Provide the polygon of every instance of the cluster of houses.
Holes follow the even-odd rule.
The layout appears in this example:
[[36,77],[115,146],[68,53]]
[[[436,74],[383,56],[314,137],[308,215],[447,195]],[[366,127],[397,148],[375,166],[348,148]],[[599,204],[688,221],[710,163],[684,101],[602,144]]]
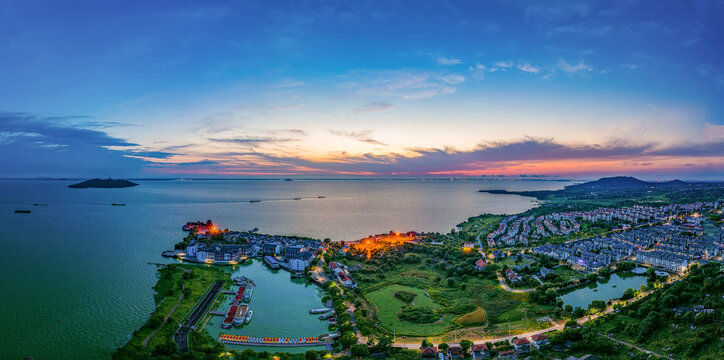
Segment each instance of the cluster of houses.
[[344,264],[336,262],[330,262],[329,265],[330,270],[337,279],[338,282],[344,286],[349,288],[353,288],[357,287],[357,283],[353,279],[350,274],[349,270]]
[[176,254],[180,258],[188,261],[223,264],[235,264],[244,259],[254,257],[263,258],[265,263],[273,268],[281,267],[301,275],[305,272],[319,251],[324,249],[323,243],[319,240],[261,234],[245,232],[226,232],[221,234],[224,240],[219,243],[211,243],[212,234],[198,234],[196,239],[191,241],[182,253]]
[[[596,237],[558,244],[550,244],[532,248],[533,253],[544,254],[569,263],[573,267],[580,270],[593,271],[629,257],[644,264],[675,272],[682,272],[693,262],[702,262],[721,256],[724,244],[721,231],[718,236],[705,235],[700,224],[701,218],[698,214],[690,215],[682,215],[678,212],[706,209],[711,203],[695,203],[693,204],[669,205],[662,208],[668,222],[663,225],[644,226],[628,231],[619,231],[603,237]],[[647,216],[652,208],[639,206],[633,214],[637,216]]]
[[569,263],[574,268],[586,271],[592,271],[629,257],[636,253],[636,247],[627,243],[613,238],[605,237],[596,237],[559,244],[549,244],[536,247],[532,249],[532,252],[538,254],[544,254]]
[[548,215],[521,217],[515,215],[507,217],[501,221],[497,229],[487,235],[487,242],[490,247],[502,247],[513,246],[519,243],[525,246],[531,241],[551,236],[569,235],[575,233],[580,232],[581,228],[579,221],[583,222],[614,221],[622,222],[622,229],[630,229],[632,224],[637,225],[668,221],[676,218],[679,214],[711,208],[718,208],[721,204],[715,202],[709,203],[673,204],[657,207],[635,205],[627,208],[600,208],[595,210],[553,213]]
[[[549,345],[549,340],[546,334],[536,334],[531,337],[530,340],[526,337],[516,338],[511,341],[512,348],[498,352],[497,357],[503,359],[516,359],[520,356],[524,356],[529,353],[532,347],[539,349]],[[420,348],[422,359],[452,360],[464,358],[465,354],[463,350],[460,346],[452,346],[443,351],[434,346]],[[491,353],[487,344],[473,344],[470,349],[470,358],[476,359],[491,358]]]

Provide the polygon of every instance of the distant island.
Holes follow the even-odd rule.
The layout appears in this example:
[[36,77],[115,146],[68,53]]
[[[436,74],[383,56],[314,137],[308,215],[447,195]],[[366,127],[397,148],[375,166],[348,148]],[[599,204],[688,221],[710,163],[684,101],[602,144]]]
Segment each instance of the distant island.
[[120,179],[101,179],[95,178],[78,183],[67,186],[70,188],[125,188],[129,187],[138,186],[139,184],[126,180]]

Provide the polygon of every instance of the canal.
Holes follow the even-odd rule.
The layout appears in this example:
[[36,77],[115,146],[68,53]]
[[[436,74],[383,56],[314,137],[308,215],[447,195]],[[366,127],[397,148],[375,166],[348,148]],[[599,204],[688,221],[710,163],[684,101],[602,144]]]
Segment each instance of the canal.
[[[308,310],[323,307],[321,299],[323,292],[316,285],[305,283],[305,279],[291,278],[290,273],[283,270],[271,270],[262,261],[254,260],[234,267],[231,277],[246,276],[256,283],[250,303],[250,309],[254,311],[251,322],[241,327],[235,327],[228,329],[221,329],[222,316],[212,316],[205,329],[211,336],[218,340],[220,333],[236,335],[245,335],[259,337],[288,337],[292,338],[316,336],[328,333],[327,321],[318,320],[318,315],[310,315]],[[226,344],[227,349],[242,349],[251,348],[258,352],[265,351],[272,353],[278,351],[298,353],[310,350],[324,350],[325,346],[294,347],[244,346]],[[233,299],[233,295],[224,295],[222,303],[216,310],[226,312],[229,308]]]
[[[582,286],[569,291],[559,297],[563,301],[565,305],[587,309],[591,302],[595,300],[601,300],[606,302],[612,299],[620,298],[628,287],[638,291],[642,284],[647,284],[647,277],[639,274],[640,271],[638,267],[634,272],[617,272],[612,274],[609,279]],[[646,268],[642,268],[644,272]]]

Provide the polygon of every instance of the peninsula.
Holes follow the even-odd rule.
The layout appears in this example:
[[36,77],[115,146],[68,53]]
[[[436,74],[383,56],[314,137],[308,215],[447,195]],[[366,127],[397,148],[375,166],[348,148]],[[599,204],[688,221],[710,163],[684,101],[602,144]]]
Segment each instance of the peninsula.
[[[335,241],[243,231],[220,230],[211,220],[187,223],[182,229],[190,233],[163,255],[176,257],[180,263],[161,265],[156,291],[159,306],[149,320],[112,358],[118,360],[145,358],[218,357],[221,353],[245,360],[280,359],[291,360],[371,358],[371,354],[383,354],[390,359],[537,358],[590,358],[591,353],[609,359],[645,359],[650,355],[672,359],[715,359],[722,353],[721,320],[724,279],[721,271],[723,230],[721,183],[651,183],[628,177],[616,177],[575,185],[558,191],[539,192],[540,205],[521,213],[507,215],[483,214],[469,218],[447,233],[390,232],[352,241]],[[251,290],[258,285],[249,279],[255,262],[271,276],[286,276],[320,287],[320,305],[299,310],[314,317],[272,317],[284,306],[282,301],[267,307],[251,302]],[[319,331],[300,333],[278,330],[299,320]],[[254,292],[263,298],[266,278]],[[254,326],[245,318],[254,306]],[[232,277],[232,271],[243,271],[244,276]],[[288,270],[290,276],[275,272],[279,269]],[[301,296],[291,289],[288,296]]]
[[139,184],[126,180],[122,179],[103,179],[95,178],[78,183],[74,184],[68,186],[68,188],[125,188],[129,187],[138,186]]

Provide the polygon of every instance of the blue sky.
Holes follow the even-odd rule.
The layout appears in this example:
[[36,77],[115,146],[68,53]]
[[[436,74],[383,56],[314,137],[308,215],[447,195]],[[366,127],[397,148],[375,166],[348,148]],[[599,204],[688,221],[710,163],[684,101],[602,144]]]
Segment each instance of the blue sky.
[[[430,175],[535,174],[589,176],[624,172],[649,177],[723,178],[724,172],[724,46],[724,3],[716,1],[490,1],[486,2],[410,1],[336,1],[142,2],[0,1],[0,143],[6,176],[164,176],[189,174],[211,176],[328,175]],[[86,156],[82,169],[76,162]]]

